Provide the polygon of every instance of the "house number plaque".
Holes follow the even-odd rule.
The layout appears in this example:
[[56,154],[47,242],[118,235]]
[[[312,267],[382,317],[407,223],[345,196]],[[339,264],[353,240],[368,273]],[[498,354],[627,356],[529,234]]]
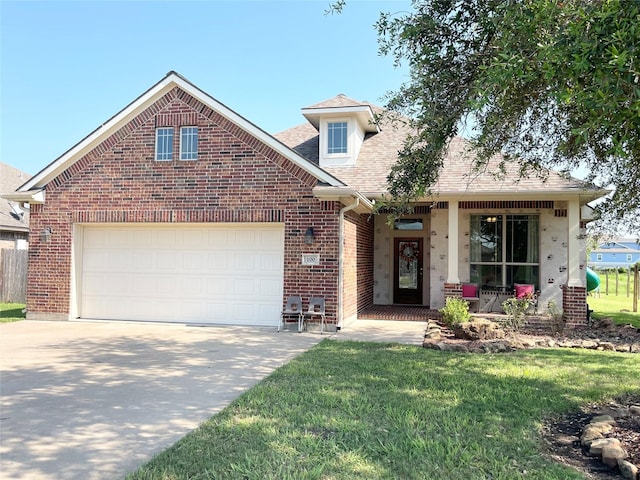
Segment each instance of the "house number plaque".
[[320,263],[320,254],[302,254],[302,265],[308,265],[312,266],[319,265]]

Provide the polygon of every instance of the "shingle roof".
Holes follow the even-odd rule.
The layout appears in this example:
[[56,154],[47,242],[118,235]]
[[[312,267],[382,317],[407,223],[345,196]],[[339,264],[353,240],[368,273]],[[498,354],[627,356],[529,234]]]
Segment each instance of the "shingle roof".
[[[520,178],[518,164],[506,163],[506,173],[503,178],[497,178],[491,173],[498,171],[499,156],[491,160],[483,172],[473,172],[473,155],[469,151],[470,143],[461,137],[455,137],[451,140],[437,184],[433,187],[433,191],[441,194],[506,193],[524,192],[529,193],[556,191],[575,192],[589,186],[582,181],[572,178],[568,179],[552,171],[544,181],[534,174],[527,178]],[[387,190],[386,180],[391,168],[396,163],[398,152],[402,149],[405,139],[411,131],[407,125],[396,122],[392,124],[383,120],[381,124],[381,131],[366,135],[358,157],[354,166],[326,167],[322,168],[351,187],[368,196],[376,196],[384,194]],[[319,163],[319,133],[311,124],[305,123],[279,133],[274,136],[304,157],[315,163]],[[325,108],[345,106],[361,106],[366,104],[341,95],[306,108]],[[595,199],[602,195],[602,190],[598,190],[592,195]],[[380,107],[370,105],[375,112],[381,111]]]
[[[28,231],[29,219],[29,215],[28,210],[22,209],[14,202],[4,199],[0,199],[0,230],[11,231]],[[31,177],[31,176],[20,170],[4,163],[0,162],[0,194],[13,192]]]
[[340,94],[334,97],[304,108],[307,109],[313,109],[336,108],[343,107],[366,106],[370,106],[370,104],[366,102],[361,102],[348,97],[344,94]]

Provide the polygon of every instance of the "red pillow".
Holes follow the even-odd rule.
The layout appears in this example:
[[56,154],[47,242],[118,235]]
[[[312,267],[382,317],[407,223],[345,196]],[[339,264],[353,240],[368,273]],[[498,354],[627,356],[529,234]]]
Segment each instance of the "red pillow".
[[534,286],[530,284],[514,284],[516,298],[520,299],[525,297],[528,296],[532,296],[534,292]]
[[477,286],[475,285],[463,285],[462,288],[462,294],[463,298],[473,298],[477,297]]

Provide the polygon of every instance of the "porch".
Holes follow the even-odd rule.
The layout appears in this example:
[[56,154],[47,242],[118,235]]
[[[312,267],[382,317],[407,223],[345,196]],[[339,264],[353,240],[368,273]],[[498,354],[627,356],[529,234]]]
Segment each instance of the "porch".
[[[358,316],[358,320],[385,320],[408,321],[425,322],[428,320],[440,320],[442,315],[439,311],[428,307],[397,305],[372,305],[359,312]],[[527,314],[526,319],[525,328],[535,330],[547,330],[551,328],[551,316],[539,314]],[[475,313],[471,312],[472,317],[481,317],[499,323],[506,318],[506,314],[497,312],[489,313]]]

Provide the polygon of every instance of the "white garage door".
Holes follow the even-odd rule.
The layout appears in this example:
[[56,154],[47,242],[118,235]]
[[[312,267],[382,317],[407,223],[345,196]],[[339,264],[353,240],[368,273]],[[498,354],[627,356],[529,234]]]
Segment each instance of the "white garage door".
[[81,269],[79,314],[82,318],[205,323],[243,325],[277,325],[282,305],[283,284],[284,226],[280,224],[228,224],[197,226],[153,225],[133,226],[119,225],[85,226],[81,229]]

